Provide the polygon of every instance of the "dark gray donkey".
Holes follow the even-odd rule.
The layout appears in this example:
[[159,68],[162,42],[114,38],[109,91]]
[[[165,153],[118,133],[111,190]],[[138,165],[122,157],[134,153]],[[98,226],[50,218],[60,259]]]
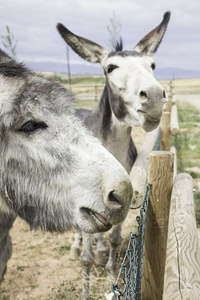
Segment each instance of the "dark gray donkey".
[[83,125],[75,115],[73,96],[58,84],[35,74],[21,64],[17,63],[0,50],[0,194],[0,281],[2,280],[6,269],[7,262],[11,255],[12,247],[9,231],[17,215],[26,221],[32,229],[40,228],[44,230],[62,232],[68,230],[73,226],[77,229],[90,233],[107,231],[114,225],[123,222],[128,212],[132,196],[132,186],[127,173],[121,165]]
[[[132,126],[139,125],[143,127],[145,131],[150,131],[158,126],[162,113],[163,106],[166,100],[165,92],[162,87],[154,77],[153,72],[155,68],[155,62],[152,56],[155,53],[161,42],[167,27],[170,17],[170,13],[166,12],[160,25],[143,38],[131,51],[123,51],[120,49],[112,52],[93,42],[72,33],[61,24],[57,24],[57,29],[63,38],[71,47],[76,53],[86,60],[95,63],[100,63],[104,71],[106,78],[106,85],[99,103],[98,107],[92,111],[84,110],[77,111],[77,113],[84,121],[86,125],[102,142],[105,147],[113,154],[129,173],[132,167],[137,155],[135,147],[131,138],[131,130]],[[108,262],[106,268],[110,275],[114,275],[117,249],[121,241],[121,225],[115,227],[110,235],[110,242],[111,248]],[[94,256],[92,249],[91,237],[84,235],[83,240],[82,263],[86,262],[86,268],[82,271],[85,278],[89,277],[89,270]],[[80,242],[80,236],[76,233],[75,242],[71,250],[78,250]],[[88,299],[88,283],[83,288],[83,298]],[[101,241],[97,245],[97,251],[105,250]]]

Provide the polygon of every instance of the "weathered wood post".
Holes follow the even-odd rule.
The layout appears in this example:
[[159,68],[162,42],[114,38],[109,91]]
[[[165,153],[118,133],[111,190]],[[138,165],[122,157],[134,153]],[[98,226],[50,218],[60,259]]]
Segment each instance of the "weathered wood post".
[[172,100],[172,95],[170,91],[168,95],[168,100],[165,104],[164,107],[164,111],[171,112]]
[[170,119],[171,113],[166,111],[164,111],[162,115],[160,126],[161,128],[161,135],[160,150],[169,151],[170,151]]
[[172,105],[171,110],[170,128],[170,133],[175,136],[176,134],[177,136],[179,132],[179,128],[178,117],[177,107],[176,105]]
[[163,300],[196,300],[200,299],[200,251],[197,232],[193,196],[193,181],[191,176],[185,173],[181,173],[176,176],[174,183],[172,194],[170,211],[166,260],[164,286]]
[[157,128],[147,134],[139,151],[135,162],[131,170],[130,174],[130,178],[132,183],[133,189],[133,200],[131,206],[131,208],[135,208],[140,207],[142,203],[144,198],[146,188],[148,172],[148,167],[149,155],[153,150],[154,146],[159,135],[160,127],[158,126]]
[[173,155],[171,152],[163,151],[155,151],[149,154],[149,169],[148,182],[152,185],[151,188],[150,196],[147,213],[145,228],[144,254],[143,259],[142,295],[141,300],[158,300],[162,299],[163,291],[164,276],[166,252],[168,221],[172,186],[173,182]]

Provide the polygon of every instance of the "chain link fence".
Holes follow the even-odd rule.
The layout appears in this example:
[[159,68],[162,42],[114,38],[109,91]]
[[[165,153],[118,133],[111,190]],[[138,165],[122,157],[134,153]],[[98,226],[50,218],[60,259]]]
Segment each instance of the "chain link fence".
[[[112,285],[112,290],[116,299],[119,300],[140,300],[141,296],[142,275],[143,261],[143,256],[144,236],[146,216],[148,205],[151,185],[148,182],[147,185],[143,203],[140,209],[140,214],[136,218],[135,224],[133,227],[133,232],[131,232],[130,237],[129,243],[120,269],[116,283]],[[153,149],[154,151],[160,149],[161,130],[159,130],[158,137]]]
[[116,299],[139,300],[141,295],[142,266],[143,258],[143,253],[144,235],[146,215],[148,205],[150,189],[150,184],[147,184],[147,188],[142,207],[140,209],[140,215],[136,217],[136,223],[133,229],[137,228],[137,233],[131,232],[130,237],[129,243],[126,251],[116,283],[112,285],[113,292]]

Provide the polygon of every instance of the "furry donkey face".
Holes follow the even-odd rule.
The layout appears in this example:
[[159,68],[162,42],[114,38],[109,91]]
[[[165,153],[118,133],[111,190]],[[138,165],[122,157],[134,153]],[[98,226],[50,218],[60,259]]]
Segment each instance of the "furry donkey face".
[[67,230],[72,226],[79,228],[87,232],[106,231],[114,224],[122,222],[125,218],[129,208],[132,195],[132,187],[127,174],[123,168],[112,155],[107,152],[97,139],[90,134],[74,114],[74,97],[62,87],[52,81],[36,75],[22,65],[15,62],[0,50],[0,142],[1,146],[0,157],[0,212],[5,215],[15,214],[26,220],[32,228],[40,227],[45,230],[61,232]]
[[166,101],[166,97],[165,92],[157,80],[153,77],[153,70],[155,67],[155,62],[152,57],[159,46],[165,33],[170,17],[170,13],[168,12],[164,14],[162,22],[153,30],[148,34],[130,51],[110,51],[99,45],[82,37],[76,35],[70,31],[61,24],[57,24],[57,29],[65,41],[70,45],[73,50],[85,60],[95,63],[100,63],[104,71],[106,78],[106,86],[108,91],[111,110],[116,118],[120,121],[124,122],[130,126],[139,125],[143,127],[146,131],[150,131],[158,126],[162,113],[163,106]]

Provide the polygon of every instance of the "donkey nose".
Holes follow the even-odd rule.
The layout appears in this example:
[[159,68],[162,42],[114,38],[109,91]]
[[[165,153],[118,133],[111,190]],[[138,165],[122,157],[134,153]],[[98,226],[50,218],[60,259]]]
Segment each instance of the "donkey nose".
[[165,90],[161,88],[156,88],[158,89],[153,90],[153,91],[149,89],[143,90],[140,91],[139,94],[140,101],[142,104],[147,102],[154,98],[156,96],[158,97],[159,96],[163,102],[166,102],[166,94]]
[[166,93],[164,89],[163,92],[163,98],[166,98]]
[[140,90],[139,96],[141,100],[148,99],[147,92],[142,90],[141,92]]
[[107,203],[107,204],[112,206],[114,209],[114,205],[117,208],[122,206],[123,205],[121,197],[119,195],[118,196],[116,191],[115,191],[111,191],[108,196]]
[[114,189],[110,191],[104,201],[106,205],[109,209],[116,209],[128,207],[129,209],[130,200],[131,202],[133,192],[132,187],[132,185],[129,179],[121,181],[118,181],[117,187],[115,184],[114,186]]

